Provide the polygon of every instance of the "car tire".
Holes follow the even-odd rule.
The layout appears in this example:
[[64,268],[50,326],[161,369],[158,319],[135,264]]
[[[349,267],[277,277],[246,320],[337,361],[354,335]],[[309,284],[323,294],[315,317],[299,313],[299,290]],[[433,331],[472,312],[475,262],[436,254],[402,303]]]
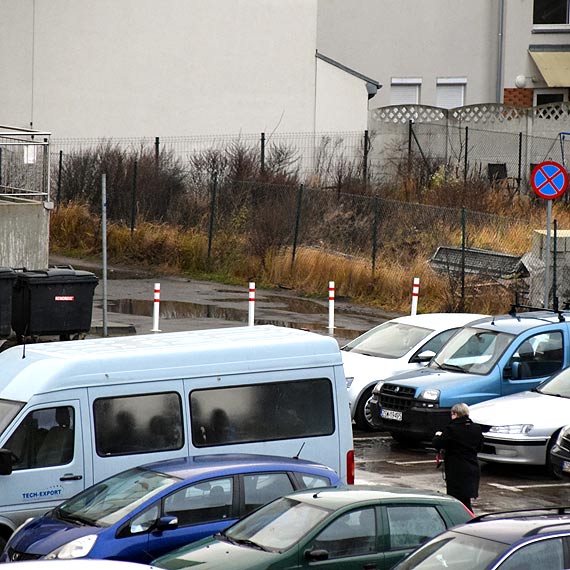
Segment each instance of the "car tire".
[[372,423],[372,418],[371,411],[368,405],[368,403],[372,395],[373,385],[364,391],[357,404],[354,417],[355,424],[358,429],[365,431],[377,431],[380,429]]
[[546,457],[545,466],[548,474],[557,479],[558,478],[553,468],[550,455],[551,450],[555,443],[561,430],[559,429],[552,435],[547,445],[546,450]]

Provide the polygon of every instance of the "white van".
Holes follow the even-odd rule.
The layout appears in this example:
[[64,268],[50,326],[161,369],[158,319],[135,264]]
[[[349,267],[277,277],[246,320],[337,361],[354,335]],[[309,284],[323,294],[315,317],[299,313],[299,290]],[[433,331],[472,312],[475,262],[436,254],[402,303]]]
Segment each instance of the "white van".
[[36,344],[12,347],[0,354],[0,537],[6,539],[22,520],[45,511],[96,482],[130,467],[158,460],[211,453],[243,452],[279,455],[313,460],[332,467],[346,482],[354,482],[354,461],[351,422],[341,356],[335,339],[304,331],[272,326],[245,327]]

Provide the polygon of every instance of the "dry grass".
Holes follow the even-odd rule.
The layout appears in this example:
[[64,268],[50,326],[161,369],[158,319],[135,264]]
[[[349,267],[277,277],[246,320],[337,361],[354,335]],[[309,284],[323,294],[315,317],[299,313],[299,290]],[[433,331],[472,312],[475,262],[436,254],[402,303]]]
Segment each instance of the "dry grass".
[[[108,259],[110,264],[134,264],[161,272],[238,283],[257,282],[260,287],[288,286],[305,295],[325,297],[329,281],[335,281],[337,295],[348,297],[354,301],[390,311],[406,313],[410,310],[412,279],[419,276],[421,284],[418,311],[423,312],[467,310],[475,312],[496,313],[506,312],[513,300],[512,292],[495,284],[476,284],[467,279],[465,283],[466,300],[463,307],[460,302],[461,284],[454,278],[433,273],[426,261],[433,251],[432,244],[412,248],[394,247],[394,254],[387,253],[380,257],[373,275],[370,261],[313,248],[298,248],[293,272],[291,268],[291,248],[270,248],[262,258],[250,254],[244,233],[218,232],[212,246],[211,256],[208,260],[208,237],[199,232],[165,224],[140,222],[132,235],[129,227],[116,223],[108,223]],[[71,204],[54,210],[51,220],[51,252],[86,258],[101,256],[101,240],[100,219],[90,214],[86,206]],[[503,251],[521,254],[529,249],[531,232],[527,222],[502,228],[483,226],[469,233],[470,247],[494,249],[499,242]],[[570,221],[570,216],[564,210],[556,215]],[[456,243],[461,243],[461,235],[452,236]],[[400,254],[406,248],[407,255]]]

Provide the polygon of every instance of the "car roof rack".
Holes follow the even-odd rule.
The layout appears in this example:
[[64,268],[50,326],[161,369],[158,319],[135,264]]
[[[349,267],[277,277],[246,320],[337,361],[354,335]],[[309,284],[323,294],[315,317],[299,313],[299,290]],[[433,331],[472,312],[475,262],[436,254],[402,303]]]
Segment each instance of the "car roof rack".
[[540,516],[548,514],[570,515],[570,506],[565,506],[563,507],[541,507],[515,510],[505,511],[501,511],[486,513],[475,517],[469,520],[468,523],[472,523],[480,521],[489,520],[530,516]]
[[550,312],[558,315],[559,322],[564,322],[566,321],[563,310],[555,309],[540,307],[535,307],[513,303],[508,313],[513,317],[517,316],[517,309],[522,309],[527,311],[531,311]]

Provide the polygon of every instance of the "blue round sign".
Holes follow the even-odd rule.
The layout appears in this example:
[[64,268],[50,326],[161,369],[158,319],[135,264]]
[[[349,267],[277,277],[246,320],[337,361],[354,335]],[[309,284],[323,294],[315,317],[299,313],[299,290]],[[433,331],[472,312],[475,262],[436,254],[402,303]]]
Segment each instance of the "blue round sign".
[[555,199],[564,193],[568,184],[568,175],[563,166],[555,162],[547,161],[539,164],[532,170],[530,182],[534,192],[540,197],[549,200]]

